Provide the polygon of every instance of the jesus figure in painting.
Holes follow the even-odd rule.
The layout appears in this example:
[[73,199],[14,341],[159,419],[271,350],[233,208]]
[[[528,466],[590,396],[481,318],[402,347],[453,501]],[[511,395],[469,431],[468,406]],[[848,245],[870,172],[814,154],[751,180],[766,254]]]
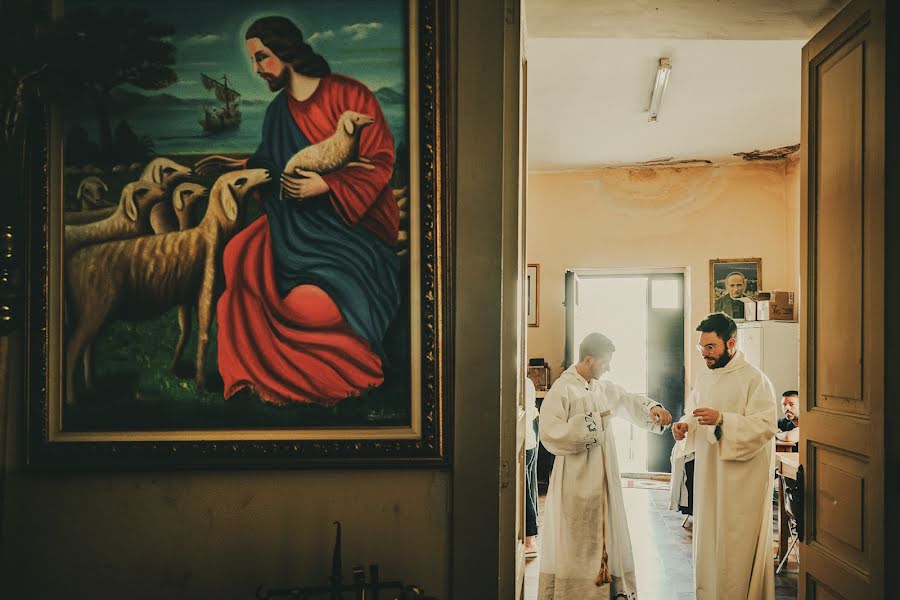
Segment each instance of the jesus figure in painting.
[[254,155],[244,160],[212,155],[196,164],[197,173],[208,175],[240,168],[265,168],[280,173],[296,153],[333,135],[344,112],[353,111],[371,119],[359,136],[358,161],[324,174],[304,170],[288,173],[263,190],[259,199],[265,214],[233,238],[225,249],[223,263],[226,288],[218,303],[218,362],[227,398],[248,387],[266,401],[277,404],[308,403],[331,405],[381,385],[384,380],[384,336],[401,303],[399,267],[393,248],[399,231],[399,210],[388,185],[394,166],[394,141],[375,95],[359,81],[333,73],[325,59],[313,51],[294,22],[282,17],[264,17],[254,22],[245,33],[246,47],[255,70],[277,94],[265,113],[260,144]]

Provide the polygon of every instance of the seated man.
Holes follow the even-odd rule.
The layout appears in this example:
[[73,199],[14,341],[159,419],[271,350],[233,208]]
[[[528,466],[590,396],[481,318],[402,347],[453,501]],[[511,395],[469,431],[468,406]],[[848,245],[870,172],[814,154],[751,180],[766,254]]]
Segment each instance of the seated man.
[[[782,406],[784,418],[778,420],[778,427],[779,431],[776,435],[776,440],[784,442],[799,442],[799,393],[794,390],[784,391],[782,398]],[[791,451],[797,451],[796,445]]]

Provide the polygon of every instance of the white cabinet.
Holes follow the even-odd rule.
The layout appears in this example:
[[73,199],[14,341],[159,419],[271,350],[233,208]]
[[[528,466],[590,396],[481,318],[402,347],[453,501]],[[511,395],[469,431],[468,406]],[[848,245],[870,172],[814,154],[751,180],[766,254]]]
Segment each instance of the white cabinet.
[[738,328],[737,343],[738,350],[742,351],[750,363],[755,365],[767,375],[773,384],[777,399],[785,390],[798,390],[800,378],[799,371],[799,360],[800,340],[799,323],[782,321],[751,321],[737,323]]

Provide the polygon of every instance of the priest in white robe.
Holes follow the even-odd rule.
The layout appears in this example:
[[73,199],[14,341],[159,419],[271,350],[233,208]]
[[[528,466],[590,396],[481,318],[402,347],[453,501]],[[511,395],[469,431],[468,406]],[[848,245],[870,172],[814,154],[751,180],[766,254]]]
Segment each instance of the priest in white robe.
[[615,347],[606,336],[596,333],[587,336],[580,346],[580,361],[565,371],[555,383],[542,403],[540,437],[542,443],[555,457],[544,512],[538,600],[580,600],[637,599],[634,565],[623,499],[611,417],[622,417],[645,429],[659,433],[672,422],[671,414],[658,403],[642,395],[628,393],[622,387],[599,378],[608,371]]
[[696,600],[775,600],[772,525],[772,495],[778,408],[773,387],[769,379],[735,348],[737,327],[731,318],[721,313],[713,313],[696,328],[701,333],[698,345],[708,368],[698,379],[686,405],[685,416],[673,426],[673,436],[686,447],[681,450],[695,452],[693,515],[693,536]]

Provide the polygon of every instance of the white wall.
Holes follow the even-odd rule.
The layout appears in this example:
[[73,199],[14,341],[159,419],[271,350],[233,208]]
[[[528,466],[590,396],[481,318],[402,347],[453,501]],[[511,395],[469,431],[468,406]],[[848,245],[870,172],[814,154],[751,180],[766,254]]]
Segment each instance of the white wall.
[[[592,172],[530,175],[527,202],[527,261],[541,264],[540,327],[528,329],[528,356],[545,357],[558,377],[564,357],[565,334],[564,277],[566,269],[686,267],[688,274],[689,322],[694,325],[710,312],[708,264],[710,259],[761,257],[763,289],[797,289],[799,280],[799,173],[792,162],[779,161],[772,163],[741,163],[724,166],[683,168],[611,168]],[[691,373],[704,365],[691,345],[686,349]]]

